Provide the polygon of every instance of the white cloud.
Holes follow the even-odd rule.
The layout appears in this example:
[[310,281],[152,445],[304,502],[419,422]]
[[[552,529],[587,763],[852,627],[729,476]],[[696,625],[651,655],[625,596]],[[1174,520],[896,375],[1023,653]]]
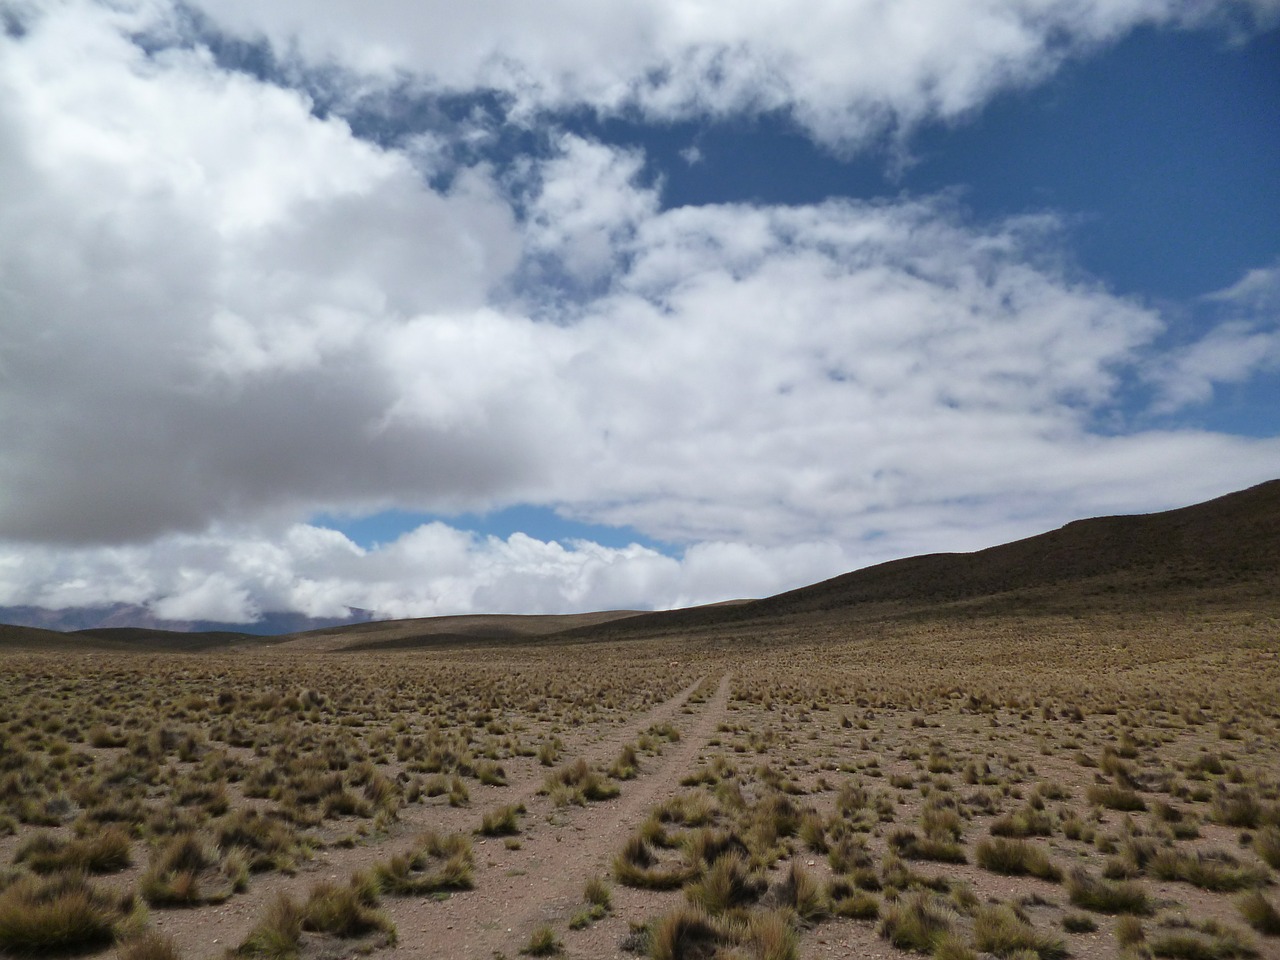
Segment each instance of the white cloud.
[[1206,300],[1225,304],[1241,309],[1257,312],[1268,311],[1273,316],[1280,315],[1280,259],[1275,264],[1265,267],[1248,270],[1239,281],[1227,288],[1209,295]]
[[1208,331],[1190,343],[1157,356],[1147,366],[1145,376],[1157,390],[1152,412],[1166,414],[1210,401],[1217,386],[1245,383],[1260,373],[1280,369],[1280,264],[1248,270],[1236,284],[1202,298],[1206,303],[1225,312],[1227,317],[1209,326]]
[[[668,606],[717,601],[744,589],[768,594],[840,571],[847,559],[833,544],[797,544],[773,550],[739,544],[703,544],[677,560],[639,545],[611,549],[587,542],[544,542],[516,532],[508,538],[480,537],[438,523],[426,524],[375,550],[363,550],[335,531],[298,523],[283,531],[220,530],[198,535],[171,535],[137,548],[0,549],[0,605],[89,606],[120,602],[146,603],[159,619],[252,622],[263,612],[289,610],[318,617],[346,615],[349,608],[368,609],[390,618],[476,612],[553,613],[568,610],[645,609],[658,598]],[[139,585],[131,591],[121,591],[121,582]]]
[[527,214],[526,236],[529,252],[537,257],[548,257],[580,283],[593,284],[611,275],[618,251],[629,245],[640,225],[654,217],[660,207],[657,189],[637,186],[644,161],[640,151],[624,151],[569,135],[561,135],[554,158],[538,165],[530,164],[525,176],[534,198]]
[[[741,204],[662,211],[638,153],[561,135],[556,154],[519,172],[529,202],[520,219],[490,170],[464,170],[446,193],[424,186],[409,154],[363,143],[339,119],[318,120],[303,95],[222,71],[200,49],[146,53],[128,37],[165,21],[170,8],[155,4],[54,3],[29,18],[25,36],[0,36],[0,510],[0,602],[67,606],[106,601],[155,602],[165,614],[240,619],[283,608],[328,615],[354,604],[392,615],[679,604],[770,592],[894,555],[985,546],[1088,514],[1179,505],[1273,476],[1278,443],[1189,431],[1098,436],[1093,421],[1115,413],[1121,380],[1139,375],[1165,324],[1153,310],[1062,275],[1048,264],[1061,240],[1052,216],[975,226],[945,198],[773,208]],[[1013,82],[1072,9],[1081,19],[1073,36],[1099,38],[1170,5],[977,5],[990,32],[966,55],[965,25],[950,45],[887,6],[847,5],[824,12],[859,43],[903,34],[899,99],[862,79],[818,38],[789,37],[767,3],[737,19],[657,4],[587,12],[583,31],[552,43],[522,6],[489,23],[534,31],[510,49],[535,65],[489,62],[446,37],[480,12],[453,10],[438,39],[412,24],[389,30],[398,5],[369,5],[339,53],[386,67],[441,42],[438,71],[460,85],[482,69],[601,104],[638,96],[660,113],[689,109],[679,88],[715,60],[726,79],[710,90],[715,110],[784,81],[786,102],[821,113],[818,76],[892,112],[960,110],[993,82]],[[431,524],[378,551],[360,551],[337,533],[289,523],[318,512],[410,507],[444,514],[516,503],[546,504],[579,519],[626,526],[689,547],[676,559],[641,548],[481,539]],[[1163,362],[1169,396],[1257,371],[1264,329],[1251,320]],[[214,14],[286,36],[295,7],[225,3]],[[671,30],[682,58],[662,84],[641,90],[628,79]],[[636,44],[593,59],[619,22]],[[814,63],[790,64],[780,43],[816,44]],[[1239,302],[1266,285],[1255,277],[1229,297]],[[327,28],[334,38],[351,10],[334,8]],[[302,51],[338,41],[308,33]],[[577,288],[543,294],[538,278]],[[911,99],[926,74],[929,97]]]
[[529,468],[514,437],[511,454],[459,451],[447,462],[427,451],[429,430],[409,445],[385,416],[394,402],[378,356],[397,328],[425,312],[482,310],[491,288],[515,266],[521,246],[511,212],[480,176],[463,176],[446,196],[424,189],[407,158],[360,142],[341,121],[317,121],[302,96],[218,70],[200,51],[169,51],[152,59],[120,33],[139,24],[98,5],[59,4],[32,21],[25,37],[0,37],[0,179],[6,187],[0,217],[2,366],[0,528],[8,535],[81,539],[149,536],[175,527],[198,528],[227,511],[275,510],[283,490],[289,511],[318,498],[359,499],[382,482],[374,499],[386,499],[420,482],[482,500],[505,461],[515,473]]
[[619,0],[604,6],[582,0],[549,0],[536,6],[514,0],[490,0],[466,5],[378,0],[355,5],[337,0],[273,0],[199,0],[198,5],[221,27],[249,37],[265,35],[282,54],[297,50],[310,63],[335,62],[365,75],[399,81],[407,74],[444,90],[495,89],[514,96],[523,111],[585,105],[609,112],[632,106],[657,119],[789,109],[819,140],[852,148],[894,126],[909,127],[928,118],[950,119],[977,107],[997,91],[1028,85],[1051,73],[1063,60],[1117,38],[1140,24],[1196,22],[1235,12],[1274,18],[1275,0],[1194,3],[1163,0],[831,0],[799,8],[782,0],[763,0],[726,9],[702,0]]

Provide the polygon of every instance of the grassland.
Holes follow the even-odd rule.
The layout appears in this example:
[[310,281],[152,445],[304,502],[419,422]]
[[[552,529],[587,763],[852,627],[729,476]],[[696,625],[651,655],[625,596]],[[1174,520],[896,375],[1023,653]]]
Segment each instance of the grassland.
[[80,955],[154,958],[518,957],[791,958],[1280,957],[1280,609],[1271,566],[1204,582],[1165,568],[1157,590],[1148,576],[1024,585],[1027,592],[848,606],[790,598],[770,617],[742,606],[653,619],[600,617],[581,631],[469,636],[452,627],[421,643],[410,625],[389,625],[395,642],[380,648],[377,628],[362,626],[350,651],[332,634],[227,649],[83,648],[0,648],[0,953],[11,957]]
[[803,626],[768,633],[444,649],[436,652],[304,654],[286,649],[232,654],[5,654],[0,682],[0,933],[7,954],[168,952],[179,957],[335,956],[359,949],[411,956],[514,957],[523,949],[574,956],[952,956],[1275,956],[1280,852],[1280,675],[1275,619],[1259,613],[882,619],[840,631]]

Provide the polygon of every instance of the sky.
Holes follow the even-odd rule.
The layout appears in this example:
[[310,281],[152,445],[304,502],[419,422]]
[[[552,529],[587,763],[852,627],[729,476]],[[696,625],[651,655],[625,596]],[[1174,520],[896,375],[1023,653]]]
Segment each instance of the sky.
[[892,558],[997,545],[1083,517],[1173,509],[1280,476],[1280,0],[926,0],[711,4],[696,0],[410,2],[311,0],[0,0],[0,606],[143,605],[159,618],[250,624],[271,610],[334,618],[356,608],[383,617],[663,608],[775,593]]

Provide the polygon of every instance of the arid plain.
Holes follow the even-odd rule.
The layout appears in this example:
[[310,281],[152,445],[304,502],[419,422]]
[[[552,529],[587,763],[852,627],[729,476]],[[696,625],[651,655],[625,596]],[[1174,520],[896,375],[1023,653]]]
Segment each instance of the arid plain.
[[789,958],[862,957],[1280,957],[1280,482],[1201,505],[1150,517],[1094,519],[986,552],[902,560],[767,600],[660,614],[404,621],[265,640],[108,631],[71,635],[9,627],[0,632],[0,950],[7,956],[80,954],[129,958],[519,957]]

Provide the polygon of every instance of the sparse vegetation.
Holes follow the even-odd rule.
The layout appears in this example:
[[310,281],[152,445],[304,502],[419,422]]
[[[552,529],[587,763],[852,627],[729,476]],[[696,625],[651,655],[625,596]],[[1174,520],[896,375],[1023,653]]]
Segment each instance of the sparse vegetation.
[[[266,907],[236,955],[274,960],[313,960],[380,950],[395,937],[379,898],[419,917],[403,934],[421,952],[426,938],[466,937],[486,954],[541,950],[532,935],[551,897],[565,909],[539,937],[574,956],[632,927],[631,945],[652,956],[792,959],[839,930],[881,937],[881,952],[954,960],[1051,958],[1112,950],[1131,958],[1268,956],[1279,935],[1273,871],[1280,870],[1280,658],[1273,657],[1275,616],[1227,606],[1134,612],[1129,598],[1098,594],[1085,607],[1027,611],[1010,599],[939,616],[905,612],[836,631],[820,610],[803,629],[687,630],[650,638],[298,656],[268,647],[225,654],[94,658],[5,651],[0,680],[0,832],[8,852],[0,870],[0,947],[7,955],[115,949],[122,960],[175,960],[175,942],[146,929],[142,900],[198,930],[228,897],[236,909]],[[446,931],[474,887],[502,908],[479,929]],[[611,808],[592,805],[618,795],[639,826],[615,841]],[[608,877],[589,876],[597,855],[609,864]]]

